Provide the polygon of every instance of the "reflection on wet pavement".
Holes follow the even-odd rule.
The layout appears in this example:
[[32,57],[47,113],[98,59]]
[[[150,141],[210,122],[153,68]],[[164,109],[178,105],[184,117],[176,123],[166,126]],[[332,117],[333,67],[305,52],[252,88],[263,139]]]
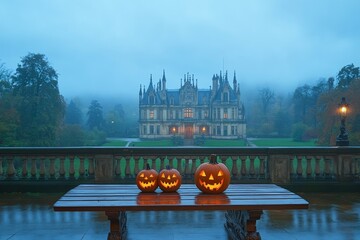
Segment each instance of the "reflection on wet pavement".
[[[69,239],[73,240],[80,239],[106,239],[109,228],[109,223],[104,213],[84,212],[56,212],[52,211],[52,205],[62,194],[42,194],[0,193],[0,240],[31,239]],[[258,224],[258,229],[263,239],[342,239],[351,240],[360,239],[360,193],[300,193],[301,196],[310,202],[310,208],[306,210],[276,211],[265,211]],[[151,239],[227,239],[227,235],[223,225],[225,221],[224,213],[220,211],[213,212],[195,211],[175,212],[166,211],[162,212],[128,212],[128,240]]]

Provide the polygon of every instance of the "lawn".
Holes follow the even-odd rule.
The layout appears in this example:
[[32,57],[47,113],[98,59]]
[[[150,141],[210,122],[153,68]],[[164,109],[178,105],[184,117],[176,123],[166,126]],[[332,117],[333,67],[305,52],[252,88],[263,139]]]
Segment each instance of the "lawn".
[[292,138],[266,138],[262,139],[255,139],[250,141],[259,147],[291,147],[312,146],[316,146],[316,142],[315,140],[303,141],[301,142],[295,141],[294,142]]

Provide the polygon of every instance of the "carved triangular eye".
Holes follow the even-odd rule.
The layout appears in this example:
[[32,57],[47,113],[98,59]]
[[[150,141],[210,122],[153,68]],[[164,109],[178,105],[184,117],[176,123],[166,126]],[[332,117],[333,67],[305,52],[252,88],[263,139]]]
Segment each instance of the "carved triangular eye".
[[218,173],[218,176],[223,176],[224,175],[223,171],[220,170]]
[[176,175],[174,174],[173,173],[172,178],[176,178]]
[[206,177],[206,174],[204,170],[203,169],[200,173],[200,176],[205,177]]
[[163,173],[162,172],[161,178],[165,178],[165,174]]
[[152,173],[149,177],[152,178],[154,177]]
[[143,178],[144,176],[143,172],[141,175],[140,173],[140,177]]

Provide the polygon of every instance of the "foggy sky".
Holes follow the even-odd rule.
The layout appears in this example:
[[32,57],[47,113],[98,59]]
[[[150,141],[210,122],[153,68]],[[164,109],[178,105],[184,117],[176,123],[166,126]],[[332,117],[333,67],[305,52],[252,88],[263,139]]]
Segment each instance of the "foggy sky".
[[235,69],[240,86],[243,90],[250,87],[269,86],[276,91],[286,88],[294,88],[305,83],[313,84],[321,77],[327,78],[335,75],[344,66],[351,63],[360,66],[360,0],[299,0],[197,1],[192,0],[184,1],[145,1],[50,0],[0,0],[0,62],[13,71],[22,58],[30,52],[45,54],[51,65],[59,73],[59,87],[62,95],[67,96],[90,94],[105,94],[109,96],[127,96],[136,100],[140,84],[148,86],[150,73],[157,82],[165,69],[168,88],[174,89],[180,87],[180,80],[186,72],[195,75],[199,88],[208,89],[211,83],[212,74],[228,69],[231,80]]

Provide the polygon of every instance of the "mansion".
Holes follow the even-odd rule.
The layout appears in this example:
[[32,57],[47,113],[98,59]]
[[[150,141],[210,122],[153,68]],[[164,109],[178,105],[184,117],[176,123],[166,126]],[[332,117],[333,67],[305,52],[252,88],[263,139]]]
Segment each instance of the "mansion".
[[194,83],[194,75],[185,74],[183,79],[181,79],[180,89],[166,89],[166,83],[165,70],[162,77],[157,84],[154,84],[151,75],[149,85],[145,91],[145,86],[140,86],[139,97],[139,124],[140,138],[145,139],[155,139],[176,137],[180,137],[184,139],[194,139],[198,137],[214,138],[219,139],[231,139],[246,138],[246,127],[243,104],[240,98],[240,89],[236,79],[236,74],[234,73],[232,84],[229,83],[227,71],[223,76],[222,73],[213,75],[212,80],[212,86],[208,89],[198,89],[197,78]]

